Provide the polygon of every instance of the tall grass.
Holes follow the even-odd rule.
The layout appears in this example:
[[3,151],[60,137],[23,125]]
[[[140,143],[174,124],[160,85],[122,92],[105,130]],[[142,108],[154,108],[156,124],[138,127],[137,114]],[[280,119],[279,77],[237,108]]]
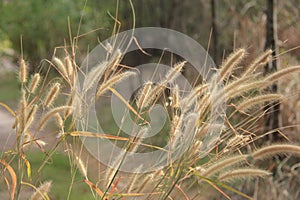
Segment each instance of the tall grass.
[[[15,144],[11,150],[1,154],[1,181],[6,183],[11,199],[22,199],[21,187],[33,187],[31,199],[51,199],[51,186],[56,182],[37,182],[32,179],[30,159],[28,159],[28,149],[33,146],[46,155],[38,171],[41,172],[54,153],[63,149],[69,158],[71,169],[70,173],[72,178],[78,170],[82,175],[82,184],[88,185],[95,199],[201,199],[201,193],[195,192],[209,184],[227,198],[226,191],[231,191],[245,198],[251,199],[251,197],[234,188],[234,180],[270,176],[270,171],[266,168],[262,169],[255,165],[259,160],[279,154],[290,154],[296,156],[300,156],[300,146],[286,142],[259,147],[254,142],[262,137],[255,133],[255,123],[264,113],[259,105],[272,101],[284,101],[281,94],[271,94],[266,90],[267,86],[290,74],[300,72],[300,66],[289,67],[263,77],[257,72],[257,68],[264,65],[270,60],[271,51],[267,51],[246,67],[244,72],[239,75],[234,74],[235,70],[241,63],[246,53],[246,49],[239,49],[231,54],[216,71],[220,74],[220,79],[211,82],[225,84],[226,103],[229,110],[225,116],[221,116],[225,123],[222,127],[220,137],[216,138],[215,143],[211,148],[203,152],[209,128],[214,125],[211,116],[212,104],[220,98],[216,90],[207,90],[217,86],[202,82],[193,88],[188,97],[181,94],[177,86],[171,89],[171,96],[166,96],[164,91],[169,87],[167,83],[173,81],[180,73],[186,62],[177,63],[167,74],[164,80],[157,84],[150,82],[145,83],[134,99],[136,107],[132,102],[123,102],[133,114],[135,121],[140,120],[151,107],[158,103],[165,106],[170,122],[170,128],[166,134],[172,149],[162,149],[166,151],[172,151],[181,141],[181,137],[190,133],[194,134],[193,140],[181,157],[158,171],[143,173],[140,166],[135,166],[132,173],[125,173],[119,170],[126,153],[115,158],[113,170],[99,163],[93,169],[84,155],[84,145],[78,140],[79,136],[83,137],[106,138],[116,141],[122,141],[122,148],[128,151],[135,152],[147,149],[151,150],[164,148],[140,139],[140,136],[146,133],[148,129],[143,129],[139,132],[128,137],[121,136],[117,133],[98,134],[94,132],[77,131],[74,125],[74,119],[71,112],[82,108],[81,100],[76,100],[74,96],[78,74],[83,73],[86,79],[83,85],[83,93],[94,85],[98,83],[97,98],[110,92],[114,92],[114,86],[121,83],[126,78],[136,74],[120,64],[122,58],[119,53],[113,54],[113,59],[106,60],[87,74],[81,71],[76,63],[74,52],[66,53],[63,58],[59,58],[54,55],[53,62],[48,61],[49,67],[57,70],[59,76],[51,80],[38,73],[29,78],[25,61],[21,60],[19,78],[22,96],[20,100],[18,109],[14,111],[1,102],[1,105],[10,112],[15,119],[14,129],[16,134]],[[53,120],[57,120],[57,139],[55,145],[45,149],[45,143],[39,134]],[[64,103],[56,103],[63,98],[68,100]],[[69,189],[70,195],[74,183],[73,179]],[[239,122],[233,122],[238,116]],[[13,161],[18,164],[13,166]]]

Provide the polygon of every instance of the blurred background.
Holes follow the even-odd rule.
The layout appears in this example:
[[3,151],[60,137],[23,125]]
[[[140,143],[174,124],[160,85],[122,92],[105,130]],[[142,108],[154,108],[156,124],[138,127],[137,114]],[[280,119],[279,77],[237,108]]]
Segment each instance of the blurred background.
[[[217,65],[221,64],[222,60],[235,49],[242,47],[247,49],[248,55],[245,61],[246,65],[268,48],[275,50],[273,56],[277,66],[271,66],[270,69],[265,69],[265,73],[299,63],[300,55],[300,1],[296,0],[281,1],[271,0],[193,0],[186,1],[174,0],[132,0],[135,14],[129,1],[105,0],[22,0],[0,0],[0,7],[0,97],[0,101],[4,102],[11,106],[17,101],[19,85],[15,79],[22,48],[24,58],[28,63],[31,74],[41,69],[43,59],[51,60],[52,56],[58,52],[61,47],[70,45],[71,38],[79,35],[76,57],[80,63],[87,53],[102,41],[112,35],[114,25],[117,19],[121,27],[119,31],[127,30],[133,28],[133,21],[135,15],[135,26],[140,27],[152,26],[173,29],[186,34],[194,39],[207,49]],[[283,125],[300,123],[300,117],[294,108],[300,108],[299,97],[300,86],[299,81],[300,77],[296,75],[280,83],[279,90],[287,95],[290,103],[281,105],[282,115],[279,122]],[[140,62],[134,56],[126,58],[132,66]]]
[[[129,0],[4,0],[0,0],[0,101],[16,109],[18,103],[20,84],[17,79],[17,74],[22,48],[24,58],[28,64],[31,73],[41,70],[43,58],[50,60],[58,47],[68,46],[74,36],[79,36],[77,54],[78,64],[86,56],[88,52],[102,41],[111,36],[117,18],[121,26],[120,31],[127,30],[133,28],[134,17],[136,27],[163,27],[179,31],[191,37],[200,43],[203,47],[207,49],[217,65],[221,64],[223,59],[235,49],[240,48],[246,48],[249,53],[245,61],[245,66],[266,49],[271,48],[277,54],[273,55],[277,64],[276,68],[283,68],[293,65],[299,64],[300,56],[300,0],[294,0],[279,1],[273,0],[149,0],[132,0],[135,16]],[[290,140],[299,143],[300,123],[300,77],[298,73],[278,83],[278,89],[289,100],[283,102],[280,106],[280,113],[277,117],[279,126],[299,125],[288,128],[285,133]],[[10,130],[9,124],[13,124],[13,118],[0,108],[0,137]],[[64,157],[58,157],[57,166],[64,170],[69,167]],[[51,176],[61,170],[48,169]],[[135,56],[128,58],[130,63],[136,63]],[[88,192],[87,187],[78,193]],[[60,190],[57,194],[62,194],[65,192]],[[57,190],[62,187],[58,184]],[[270,18],[270,11],[272,16],[272,22]]]

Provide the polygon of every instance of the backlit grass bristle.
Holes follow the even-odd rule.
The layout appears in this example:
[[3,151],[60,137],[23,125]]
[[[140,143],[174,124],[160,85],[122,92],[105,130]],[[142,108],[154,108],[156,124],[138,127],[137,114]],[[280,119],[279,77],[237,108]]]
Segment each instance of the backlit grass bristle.
[[80,157],[76,156],[75,157],[75,162],[81,174],[87,179],[88,179],[87,171],[86,167]]
[[100,78],[105,70],[107,66],[108,62],[104,62],[100,64],[99,64],[95,67],[87,74],[83,84],[83,91],[85,92],[89,89],[96,84],[97,80],[98,82]]
[[219,175],[218,180],[223,181],[227,181],[235,179],[240,179],[252,177],[261,177],[271,175],[271,173],[265,170],[252,168],[243,168],[239,169],[236,169],[220,174],[220,177]]
[[27,108],[26,110],[27,105],[26,94],[24,90],[22,88],[22,95],[20,105],[20,127],[23,132],[26,124],[27,116]]
[[59,113],[56,113],[55,115],[55,119],[57,124],[59,128],[63,128],[64,127],[64,123],[62,118]]
[[51,181],[46,181],[37,188],[36,189],[36,190],[30,198],[30,200],[38,200],[49,199],[48,194],[47,194],[50,190],[52,183]]
[[132,152],[136,152],[141,143],[143,139],[143,136],[148,132],[148,128],[140,128],[142,129],[138,131],[140,132],[138,132],[136,137],[131,138],[129,145],[128,151]]
[[40,121],[39,125],[37,129],[39,131],[41,130],[51,117],[55,115],[55,114],[59,112],[66,111],[68,109],[70,109],[71,111],[72,107],[70,106],[59,106],[61,107],[57,107],[51,110],[47,113],[44,116]]
[[108,65],[106,72],[107,75],[106,76],[112,72],[114,72],[116,68],[120,62],[122,58],[122,54],[120,48],[119,50],[118,48],[112,57]]
[[208,86],[207,84],[202,84],[196,87],[196,88],[192,90],[192,92],[188,97],[186,101],[188,103],[192,103],[190,104],[194,103],[195,99],[202,95],[203,93],[207,92]]
[[252,158],[256,160],[257,159],[263,159],[269,156],[272,156],[278,154],[285,154],[283,153],[299,155],[300,157],[300,146],[298,146],[290,144],[273,144],[275,145],[268,146],[261,148],[251,154]]
[[258,67],[266,65],[269,61],[271,57],[272,51],[270,48],[269,50],[265,51],[261,56],[257,57],[254,61],[242,75],[242,77],[246,76],[254,72],[255,72],[255,71]]
[[74,71],[73,68],[72,60],[71,60],[70,56],[66,56],[64,60],[65,60],[65,64],[67,73],[70,78],[72,76]]
[[183,116],[181,114],[180,116],[176,115],[175,115],[173,120],[172,121],[170,133],[172,137],[173,136],[178,135],[178,133],[180,133],[183,120]]
[[288,67],[284,69],[278,71],[274,73],[267,76],[265,80],[269,82],[273,82],[279,80],[279,79],[284,77],[285,76],[292,74],[290,73],[300,72],[300,66],[291,66],[293,67]]
[[233,89],[245,84],[250,83],[254,81],[256,81],[256,79],[257,75],[255,74],[251,75],[250,75],[239,78],[226,84],[225,88],[227,92],[228,91],[233,90]]
[[20,66],[19,79],[21,83],[26,83],[27,81],[27,66],[24,60],[25,59],[21,59]]
[[249,98],[244,101],[239,105],[238,104],[237,110],[245,111],[246,110],[256,105],[258,105],[266,102],[278,100],[278,101],[282,99],[283,97],[282,95],[278,94],[263,94],[265,95],[260,95],[255,97]]
[[112,77],[100,85],[99,89],[97,91],[96,96],[98,97],[105,92],[111,87],[121,81],[129,77],[130,76],[132,76],[136,74],[137,73],[130,71],[129,71],[116,75],[112,76]]
[[127,193],[129,193],[133,191],[134,191],[134,187],[138,186],[139,184],[139,179],[137,179],[141,177],[140,175],[142,167],[141,165],[135,169],[132,174],[133,174],[130,181],[129,182],[128,187],[127,185],[128,190],[127,188]]
[[28,112],[27,121],[31,118],[35,118],[34,117],[38,109],[38,105],[34,104],[36,105],[33,105],[29,113]]
[[160,97],[164,89],[166,88],[164,84],[158,84],[154,86],[154,88],[153,86],[149,92],[148,98],[145,99],[144,104],[146,105],[150,105],[159,97]]
[[223,80],[231,73],[235,66],[237,66],[241,61],[245,55],[245,50],[243,49],[238,49],[230,55],[229,56],[222,64],[220,68],[220,76],[221,80]]
[[40,75],[41,74],[38,73],[34,74],[34,75],[30,83],[29,87],[29,91],[31,94],[35,93],[36,90],[40,82]]
[[170,106],[172,106],[174,108],[179,108],[180,106],[180,100],[179,87],[180,86],[176,85],[175,86],[172,90],[172,95],[169,97],[168,97],[170,101]]
[[53,57],[53,59],[52,59],[57,68],[58,72],[60,72],[64,77],[68,77],[67,69],[66,68],[62,61],[58,58],[57,57]]
[[230,99],[231,98],[236,97],[251,90],[261,90],[266,87],[265,86],[269,84],[269,82],[265,80],[261,81],[257,81],[251,82],[247,84],[240,85],[239,87],[227,89],[229,88],[225,87],[226,97],[226,99]]
[[149,106],[149,104],[144,103],[148,101],[145,100],[148,98],[150,92],[153,85],[154,84],[150,81],[149,81],[145,83],[143,87],[139,92],[137,98],[136,103],[139,109],[141,109],[145,107]]
[[164,81],[162,82],[171,82],[175,79],[176,79],[177,76],[179,76],[181,71],[187,62],[188,61],[182,61],[184,62],[180,62],[176,64],[175,64],[174,68],[170,69],[166,75],[166,77]]
[[58,95],[60,90],[60,85],[61,87],[60,83],[55,83],[52,88],[51,88],[49,92],[46,96],[45,101],[45,107],[49,107],[51,105]]
[[[72,110],[71,109],[67,109],[64,114],[64,118],[66,118],[71,114]],[[72,106],[73,102],[73,100],[72,96],[70,96],[68,102],[67,101],[67,106]]]

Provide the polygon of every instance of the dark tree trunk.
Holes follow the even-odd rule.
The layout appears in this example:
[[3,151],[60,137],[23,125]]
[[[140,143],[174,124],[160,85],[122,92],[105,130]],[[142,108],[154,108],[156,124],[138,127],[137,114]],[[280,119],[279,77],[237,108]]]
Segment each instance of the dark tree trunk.
[[218,33],[216,21],[217,21],[216,16],[216,2],[215,0],[211,0],[211,7],[212,23],[212,32],[213,48],[213,57],[214,61],[218,67],[219,62],[218,59],[219,59],[218,44]]
[[[265,67],[265,74],[271,73],[272,72],[277,71],[277,61],[276,57],[277,53],[277,44],[276,46],[277,38],[277,30],[276,1],[278,0],[267,0],[267,11],[266,34],[266,38],[265,49],[272,49],[272,59]],[[279,124],[280,106],[279,101],[266,105],[265,110],[266,110],[268,114],[266,116],[266,131],[275,130],[279,128]],[[280,139],[279,135],[277,131],[275,131],[274,134],[270,135],[270,139],[274,141],[275,140],[279,140]],[[276,93],[278,89],[278,85],[275,83],[270,88],[271,92]]]

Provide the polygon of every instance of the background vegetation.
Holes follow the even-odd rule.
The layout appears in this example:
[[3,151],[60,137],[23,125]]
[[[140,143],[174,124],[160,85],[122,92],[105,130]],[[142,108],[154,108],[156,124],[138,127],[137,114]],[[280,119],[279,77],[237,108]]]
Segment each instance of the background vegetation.
[[[29,64],[31,73],[39,71],[41,67],[41,59],[51,59],[56,48],[65,45],[69,48],[70,41],[74,36],[80,35],[76,57],[78,64],[83,59],[87,51],[112,34],[115,21],[113,17],[118,13],[118,19],[121,25],[121,31],[132,28],[133,15],[129,1],[118,1],[96,0],[46,0],[42,1],[32,0],[21,1],[17,0],[0,0],[0,101],[4,102],[12,107],[17,108],[20,84],[15,79],[15,72],[20,64],[21,49],[23,49],[24,58]],[[254,0],[222,0],[218,1],[194,0],[185,1],[175,0],[134,0],[136,27],[157,26],[177,30],[190,36],[207,48],[217,64],[221,64],[224,59],[234,50],[242,47],[247,49],[248,54],[242,62],[246,66],[264,50],[266,45],[267,5],[268,1]],[[295,0],[276,2],[277,17],[275,23],[276,29],[277,55],[275,58],[278,62],[278,69],[299,63],[300,57],[300,11],[300,2]],[[76,172],[73,178],[67,172],[73,170],[67,162],[67,156],[58,153],[53,155],[53,163],[46,165],[42,175],[35,176],[37,182],[50,179],[57,183],[52,188],[51,197],[55,199],[66,199],[68,195],[67,191],[71,181],[75,182],[70,199],[75,199],[79,194],[82,198],[91,199],[90,187],[81,184],[82,176]],[[300,107],[300,78],[298,73],[278,82],[278,90],[289,99],[280,105],[280,127],[292,126],[285,129],[285,138],[275,142],[290,140],[296,144],[300,144],[299,132],[300,117],[299,113]],[[279,165],[281,170],[288,173],[282,174],[278,173],[274,180],[270,181],[273,190],[266,190],[274,196],[274,187],[280,191],[298,190],[292,187],[300,183],[294,180],[299,174],[294,175],[291,167],[300,160],[288,157],[281,158],[262,163],[263,166],[267,166],[275,170],[274,165]],[[31,171],[36,172],[34,166],[39,166],[45,154],[34,152],[28,156],[33,167]],[[258,133],[265,131],[264,120],[260,118],[255,127]],[[265,138],[260,143],[267,144],[272,142],[270,138]],[[239,122],[241,118],[231,118],[233,124]],[[139,62],[129,57],[129,63]],[[258,185],[258,180],[256,185],[251,185],[252,189]],[[282,169],[283,161],[286,167]],[[50,143],[56,143],[50,139]],[[2,194],[0,189],[0,198]]]

